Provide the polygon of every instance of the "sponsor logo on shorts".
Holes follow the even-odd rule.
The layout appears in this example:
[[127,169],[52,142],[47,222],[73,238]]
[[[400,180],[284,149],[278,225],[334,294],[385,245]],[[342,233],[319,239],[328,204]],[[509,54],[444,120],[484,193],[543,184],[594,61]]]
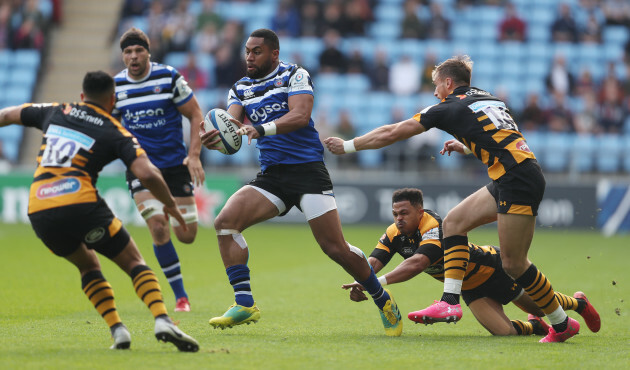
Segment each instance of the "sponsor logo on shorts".
[[85,238],[85,242],[88,243],[94,243],[102,239],[105,234],[105,229],[102,227],[98,227],[94,229],[93,229],[86,234]]
[[80,182],[76,179],[70,178],[56,181],[52,183],[46,184],[39,187],[36,192],[37,199],[44,199],[68,194],[75,193],[81,188]]

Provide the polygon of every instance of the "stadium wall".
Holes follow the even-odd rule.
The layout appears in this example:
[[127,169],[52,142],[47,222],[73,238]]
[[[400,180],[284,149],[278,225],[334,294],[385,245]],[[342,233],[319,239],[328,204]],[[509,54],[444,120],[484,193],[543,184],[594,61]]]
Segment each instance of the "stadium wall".
[[[540,227],[596,229],[602,230],[607,235],[630,231],[630,186],[610,183],[603,181],[598,185],[548,185],[543,202],[539,210],[538,222]],[[335,194],[343,224],[363,223],[374,224],[386,224],[392,222],[391,211],[391,195],[394,190],[403,187],[418,187],[423,190],[425,197],[425,208],[434,210],[443,216],[454,206],[485,183],[446,181],[435,183],[402,182],[395,179],[388,183],[372,183],[353,181],[335,181]],[[30,174],[0,176],[0,215],[2,223],[28,223],[27,210],[30,183],[32,178]],[[206,186],[200,191],[196,191],[196,195],[201,223],[210,228],[214,218],[229,196],[245,183],[239,176],[225,175],[214,175],[206,181]],[[120,175],[104,175],[99,178],[98,188],[101,194],[107,201],[118,217],[128,224],[145,225],[129,195],[124,178]],[[298,211],[294,209],[284,217],[275,218],[272,222],[283,223],[304,223],[304,216]]]

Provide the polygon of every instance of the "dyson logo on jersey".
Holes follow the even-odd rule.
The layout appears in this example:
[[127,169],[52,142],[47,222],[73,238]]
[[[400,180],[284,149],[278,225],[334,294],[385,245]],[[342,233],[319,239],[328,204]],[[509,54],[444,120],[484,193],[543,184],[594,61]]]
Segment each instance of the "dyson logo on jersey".
[[281,103],[275,103],[271,105],[267,105],[255,110],[253,110],[249,117],[250,121],[255,122],[261,121],[266,121],[269,113],[278,112],[288,108],[288,102],[283,102]]
[[145,117],[161,116],[164,115],[164,111],[161,107],[156,109],[152,109],[142,110],[137,111],[132,114],[130,110],[127,110],[124,116],[125,121],[137,123],[141,119]]
[[100,117],[96,117],[89,114],[86,111],[80,110],[74,107],[72,107],[72,108],[69,112],[65,113],[75,118],[97,125],[102,126],[104,122]]
[[46,184],[39,187],[36,192],[37,199],[44,199],[58,196],[77,192],[81,188],[80,183],[77,179],[71,178],[56,181],[52,183]]

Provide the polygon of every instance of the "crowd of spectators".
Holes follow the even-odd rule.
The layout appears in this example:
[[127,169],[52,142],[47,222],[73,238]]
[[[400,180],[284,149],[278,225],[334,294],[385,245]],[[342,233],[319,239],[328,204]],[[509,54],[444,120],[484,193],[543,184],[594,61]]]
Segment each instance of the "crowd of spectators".
[[7,49],[11,50],[20,49],[36,49],[41,50],[45,47],[46,34],[52,24],[61,22],[61,0],[7,0],[0,2],[0,49]]
[[[360,74],[369,78],[371,91],[381,91],[401,96],[432,92],[431,70],[439,60],[435,54],[428,52],[422,60],[402,52],[393,59],[386,50],[345,49],[340,45],[348,38],[370,36],[369,30],[379,15],[374,13],[380,2],[375,0],[279,0],[269,25],[282,38],[315,38],[323,40],[324,46],[313,65],[306,65],[314,79],[319,74]],[[152,60],[161,61],[169,52],[190,52],[187,65],[176,66],[196,89],[227,88],[243,75],[242,41],[245,37],[246,23],[222,17],[217,10],[218,1],[202,0],[199,14],[189,13],[190,0],[170,0],[152,1],[147,9],[145,0],[126,0],[122,16],[121,31],[127,28],[136,16],[146,17],[146,30],[152,42]],[[630,40],[627,42],[625,59],[598,66],[607,70],[596,78],[588,68],[583,70],[576,76],[562,53],[555,54],[545,79],[546,91],[528,94],[512,113],[524,130],[586,133],[590,134],[615,133],[630,130],[628,119],[630,108]],[[455,0],[455,8],[443,9],[445,3],[428,0],[405,0],[401,5],[399,38],[403,40],[453,40],[453,25],[459,20],[454,16],[470,7],[491,6],[504,14],[496,23],[496,38],[499,43],[528,43],[528,23],[513,2],[502,0]],[[550,42],[557,44],[601,44],[604,28],[610,25],[630,27],[630,3],[626,0],[580,0],[558,3],[547,30]],[[195,63],[195,52],[213,55],[213,71],[201,70]],[[357,125],[352,115],[340,115],[328,119],[328,124],[335,129],[343,125]],[[494,93],[510,100],[509,93],[496,86]],[[300,63],[302,56],[294,53],[288,61]],[[626,65],[627,72],[619,73],[620,66]],[[370,52],[367,58],[362,52]]]

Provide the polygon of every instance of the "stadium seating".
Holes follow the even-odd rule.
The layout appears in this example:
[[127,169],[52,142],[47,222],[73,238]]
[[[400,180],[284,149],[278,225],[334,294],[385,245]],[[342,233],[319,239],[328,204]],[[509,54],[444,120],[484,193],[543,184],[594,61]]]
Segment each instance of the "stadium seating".
[[[497,42],[499,24],[505,15],[503,6],[480,5],[455,7],[456,0],[440,1],[444,14],[451,19],[451,40],[430,40],[400,39],[400,22],[404,16],[403,5],[405,0],[376,0],[373,9],[374,20],[367,24],[366,36],[342,38],[340,48],[348,57],[355,50],[359,50],[368,64],[372,62],[377,49],[385,51],[390,64],[409,54],[420,66],[429,52],[435,53],[439,60],[458,54],[470,54],[474,61],[473,85],[497,94],[505,94],[511,111],[516,112],[522,109],[528,94],[537,93],[544,109],[550,98],[545,85],[545,80],[555,55],[562,55],[568,60],[571,72],[577,76],[585,69],[589,70],[597,83],[605,76],[607,62],[615,62],[615,73],[621,79],[629,78],[623,62],[624,44],[630,40],[627,29],[622,26],[604,25],[601,44],[552,42],[550,36],[550,27],[557,14],[559,2],[552,0],[511,0],[527,24],[527,42]],[[393,108],[401,109],[408,116],[436,102],[431,92],[415,94],[413,98],[400,98],[386,92],[372,91],[368,75],[318,74],[319,56],[325,45],[322,38],[297,38],[281,37],[280,59],[292,61],[297,54],[313,76],[316,92],[315,111],[323,110],[332,124],[342,108],[349,111],[359,133],[392,121]],[[582,172],[601,171],[614,174],[614,167],[625,170],[626,160],[614,163],[593,161],[593,157],[602,147],[604,138],[571,134],[526,133],[527,139],[546,169],[555,172],[577,171]],[[244,22],[246,33],[252,28],[269,25],[280,0],[262,0],[253,3],[218,1],[216,11],[223,17]],[[224,100],[226,92],[209,89],[197,92],[199,101],[206,107],[215,105],[218,99]],[[384,164],[378,155],[372,154],[359,155],[359,165],[371,167]],[[187,54],[167,55],[166,63],[182,67]],[[198,62],[204,69],[213,71],[214,62],[211,56],[198,56]],[[568,0],[577,17],[585,17],[578,0]],[[438,160],[438,166],[445,168],[457,168],[460,164],[449,157],[449,161]],[[567,101],[574,112],[581,110],[584,103],[579,99],[571,98]],[[21,79],[28,84],[27,75],[16,77],[0,73],[0,85],[7,84],[8,78]],[[196,15],[201,10],[201,0],[190,0],[190,11]],[[420,18],[426,20],[430,15],[429,6],[421,5],[418,12]],[[0,53],[0,66],[8,64],[6,53]],[[630,117],[624,129],[624,135],[630,135]],[[251,14],[257,14],[256,21],[252,23]]]

